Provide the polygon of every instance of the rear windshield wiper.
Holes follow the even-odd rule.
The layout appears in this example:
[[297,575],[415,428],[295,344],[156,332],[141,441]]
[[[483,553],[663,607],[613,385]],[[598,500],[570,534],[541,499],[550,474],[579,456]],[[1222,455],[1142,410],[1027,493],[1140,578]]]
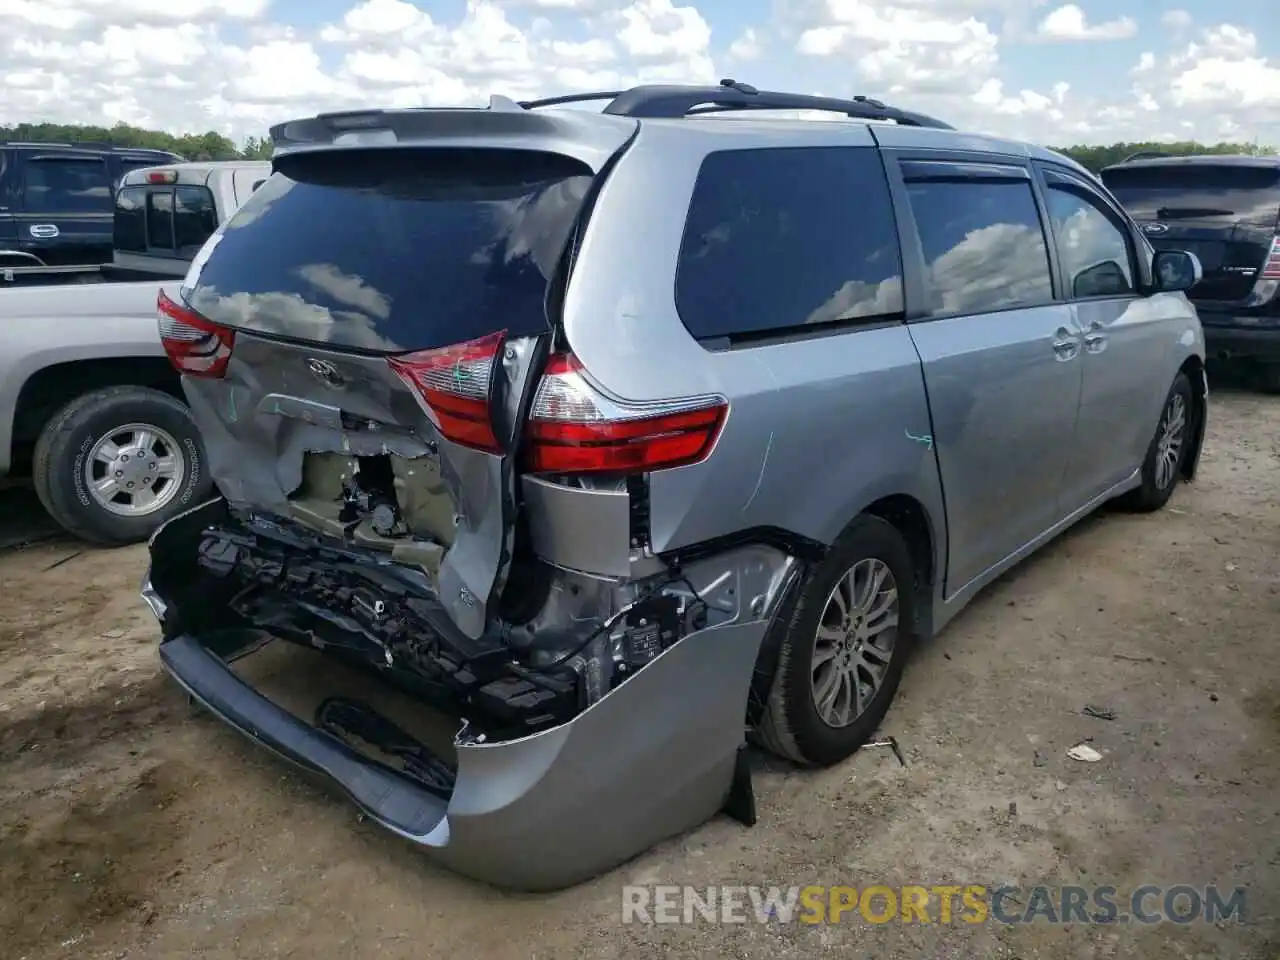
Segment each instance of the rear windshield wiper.
[[1234,215],[1235,211],[1223,209],[1206,207],[1162,207],[1157,209],[1156,214],[1157,218],[1162,220],[1171,219],[1226,216]]

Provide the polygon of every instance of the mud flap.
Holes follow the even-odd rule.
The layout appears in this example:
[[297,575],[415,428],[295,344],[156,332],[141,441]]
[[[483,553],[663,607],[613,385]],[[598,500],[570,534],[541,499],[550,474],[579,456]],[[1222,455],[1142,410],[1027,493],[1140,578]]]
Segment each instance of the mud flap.
[[722,812],[727,816],[750,828],[757,824],[757,812],[754,794],[748,749],[744,743],[737,751],[731,784]]

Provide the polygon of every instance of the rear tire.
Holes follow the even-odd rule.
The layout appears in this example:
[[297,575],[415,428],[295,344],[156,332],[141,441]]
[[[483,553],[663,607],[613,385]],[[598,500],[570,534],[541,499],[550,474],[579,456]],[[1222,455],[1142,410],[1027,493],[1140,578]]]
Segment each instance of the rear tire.
[[[764,748],[802,766],[825,767],[841,762],[858,750],[879,727],[897,690],[910,649],[915,618],[915,578],[909,550],[901,534],[889,523],[872,515],[857,518],[832,546],[825,559],[800,585],[798,598],[770,628],[781,632],[778,661],[765,710],[755,733]],[[878,685],[868,684],[878,674]]]
[[[90,543],[115,546],[144,541],[167,519],[207,499],[213,488],[206,470],[202,442],[187,408],[167,394],[144,387],[121,386],[95,391],[72,400],[49,420],[36,442],[32,473],[37,496],[52,518],[71,534]],[[99,456],[114,447],[127,462],[119,462],[120,492],[115,498],[93,490],[95,476],[117,475]],[[125,440],[123,444],[111,444],[112,438]],[[146,448],[146,436],[155,438]],[[128,445],[136,437],[137,448]],[[147,502],[144,491],[153,497]]]
[[1179,372],[1161,409],[1161,416],[1141,468],[1142,485],[1123,497],[1120,505],[1136,512],[1153,512],[1165,506],[1178,484],[1187,453],[1194,434],[1196,412],[1190,381],[1184,373]]

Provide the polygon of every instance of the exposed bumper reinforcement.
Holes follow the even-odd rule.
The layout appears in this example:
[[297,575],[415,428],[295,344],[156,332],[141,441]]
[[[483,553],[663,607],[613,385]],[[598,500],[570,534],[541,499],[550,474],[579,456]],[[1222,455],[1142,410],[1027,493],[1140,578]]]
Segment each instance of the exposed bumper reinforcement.
[[749,783],[741,754],[748,687],[766,623],[758,620],[706,629],[687,636],[626,682],[568,723],[521,739],[497,744],[458,742],[457,781],[448,801],[363,756],[330,735],[295,717],[243,682],[216,652],[196,637],[181,634],[160,644],[162,664],[181,686],[215,715],[281,756],[337,785],[375,822],[419,845],[452,870],[503,888],[533,891],[561,889],[604,872],[668,838],[692,829],[725,808],[747,823],[754,820]]

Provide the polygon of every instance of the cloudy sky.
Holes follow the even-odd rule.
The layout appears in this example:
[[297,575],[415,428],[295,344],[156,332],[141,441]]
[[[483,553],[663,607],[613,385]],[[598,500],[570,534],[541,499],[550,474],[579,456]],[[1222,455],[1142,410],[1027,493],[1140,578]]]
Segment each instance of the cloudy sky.
[[481,102],[495,91],[516,97],[625,86],[638,81],[703,82],[731,76],[764,88],[843,95],[862,93],[938,115],[956,125],[1057,144],[1158,138],[1245,139],[1280,145],[1280,21],[1267,0],[1081,0],[1063,5],[1053,0],[413,0],[0,0],[0,121],[125,122],[179,132],[217,129],[236,138],[264,132],[267,124],[321,110],[374,105],[457,105]]

